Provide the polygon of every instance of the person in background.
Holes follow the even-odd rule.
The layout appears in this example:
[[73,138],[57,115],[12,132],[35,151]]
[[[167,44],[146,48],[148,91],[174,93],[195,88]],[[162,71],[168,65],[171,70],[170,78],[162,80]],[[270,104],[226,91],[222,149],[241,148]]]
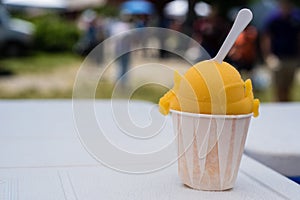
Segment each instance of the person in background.
[[[84,11],[78,22],[78,28],[83,32],[82,36],[79,40],[74,46],[74,51],[80,55],[85,56],[87,56],[91,51],[95,49],[96,46],[104,40],[104,34],[102,22],[101,18],[99,17],[95,11],[89,9],[85,11]],[[97,57],[94,59],[98,62],[96,63],[101,63],[103,59],[103,50],[101,45],[96,49],[97,51]]]
[[274,13],[267,21],[265,25],[264,32],[262,36],[261,46],[264,59],[268,67],[272,69],[274,77],[274,84],[275,84],[277,100],[280,101],[291,101],[291,94],[290,94],[294,79],[295,75],[296,67],[300,64],[299,60],[300,50],[300,12],[293,5],[289,0],[279,0],[279,8],[278,12]]
[[206,51],[208,52],[211,57],[213,57],[216,55],[224,41],[230,29],[230,25],[227,20],[223,17],[219,15],[219,11],[217,7],[213,5],[211,12],[208,16],[203,18],[201,24],[201,44]]
[[[137,15],[135,19],[135,28],[138,28],[142,29],[147,27],[148,25],[149,20],[149,16],[145,14],[140,14],[142,15]],[[147,45],[149,36],[147,32],[140,30],[142,31],[137,31],[137,37],[135,39],[136,45],[143,47],[145,47]],[[147,49],[143,48],[142,49],[143,56],[147,56]]]
[[254,67],[256,61],[257,53],[257,38],[258,34],[257,30],[254,26],[250,25],[246,27],[246,28],[238,37],[228,55],[229,61],[232,65],[236,67],[239,72],[246,72],[247,76],[251,75],[251,72]]
[[122,34],[115,39],[115,54],[118,58],[117,61],[119,65],[118,81],[119,80],[120,80],[123,87],[127,87],[127,80],[126,75],[125,75],[129,68],[131,55],[130,51],[132,44],[133,39],[131,33],[127,32],[128,31],[133,28],[132,19],[132,17],[128,15],[121,15],[120,17],[120,21],[116,22],[112,25],[111,36],[116,35],[122,33]]

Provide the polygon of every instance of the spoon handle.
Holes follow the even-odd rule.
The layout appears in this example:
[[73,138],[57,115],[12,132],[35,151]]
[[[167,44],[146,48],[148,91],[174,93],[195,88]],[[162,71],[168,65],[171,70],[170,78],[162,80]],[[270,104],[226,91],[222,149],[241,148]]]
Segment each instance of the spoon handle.
[[253,16],[251,11],[248,9],[241,9],[238,14],[230,31],[220,49],[217,54],[212,60],[219,62],[217,63],[222,63],[222,62],[232,47],[234,43],[239,35],[246,27],[252,19]]

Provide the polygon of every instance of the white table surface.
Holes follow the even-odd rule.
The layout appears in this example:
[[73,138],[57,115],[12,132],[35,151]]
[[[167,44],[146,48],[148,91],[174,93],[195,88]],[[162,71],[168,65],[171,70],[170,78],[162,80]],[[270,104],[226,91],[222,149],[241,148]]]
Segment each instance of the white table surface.
[[263,163],[273,169],[287,176],[294,177],[300,177],[300,127],[299,129],[300,121],[300,103],[271,103],[267,104],[262,104],[260,108],[260,116],[257,118],[253,118],[249,128],[249,132],[245,147],[245,153],[249,156]]
[[[122,173],[103,166],[91,157],[83,147],[77,136],[72,109],[72,102],[68,100],[12,100],[8,101],[2,100],[0,104],[0,200],[65,200],[124,199],[235,199],[300,199],[300,186],[280,174],[244,155],[235,188],[224,192],[209,192],[192,190],[182,185],[177,173],[177,167],[176,163],[156,172],[137,175]],[[111,138],[115,143],[131,150],[138,149],[142,151],[152,150],[148,144],[138,145],[120,134],[111,115],[110,101],[100,101],[95,104],[96,111],[99,121],[106,120],[104,126],[110,130],[112,134]],[[145,102],[131,101],[129,109],[132,116],[138,123],[147,124],[149,119],[141,111],[149,111],[155,108],[153,104]],[[162,130],[162,134],[156,138],[158,146],[169,140],[173,133],[171,120],[168,116],[166,123]],[[255,131],[260,119],[254,119],[249,132]],[[126,102],[119,101],[119,104],[126,106]]]

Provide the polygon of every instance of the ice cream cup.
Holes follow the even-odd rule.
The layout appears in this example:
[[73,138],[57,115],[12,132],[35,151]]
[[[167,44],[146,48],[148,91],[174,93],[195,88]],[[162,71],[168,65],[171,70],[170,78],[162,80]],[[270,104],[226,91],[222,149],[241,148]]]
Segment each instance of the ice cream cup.
[[184,184],[192,188],[200,190],[208,190],[215,191],[226,190],[234,187],[238,172],[241,159],[244,149],[245,142],[252,114],[238,115],[221,115],[199,114],[171,110],[175,134],[178,142],[178,173]]

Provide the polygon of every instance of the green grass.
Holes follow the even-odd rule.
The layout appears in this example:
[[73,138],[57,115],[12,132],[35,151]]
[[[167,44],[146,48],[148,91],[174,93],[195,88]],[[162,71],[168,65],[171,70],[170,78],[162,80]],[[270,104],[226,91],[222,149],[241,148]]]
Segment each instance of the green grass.
[[[155,103],[157,103],[160,97],[166,92],[167,92],[167,89],[161,86],[153,84],[148,84],[140,87],[136,89],[130,97],[130,99],[136,99],[148,101]],[[104,98],[108,99],[112,97],[112,93],[114,89],[114,85],[112,83],[106,82],[102,82],[97,89],[96,94],[96,98]],[[123,98],[128,95],[122,94],[116,94],[117,98]],[[126,89],[123,90],[126,92]]]
[[0,89],[0,99],[68,99],[72,98],[72,90],[63,91],[59,90],[48,92],[42,92],[36,89],[27,89],[17,93],[11,93],[6,91],[2,89]]
[[32,56],[29,56],[17,58],[1,58],[0,63],[0,67],[2,71],[4,71],[9,72],[13,74],[36,73],[46,73],[61,67],[80,66],[80,65],[83,60],[82,58],[74,54],[68,53],[55,53],[51,54],[41,53],[36,53]]
[[[72,98],[72,87],[68,90],[60,90],[44,91],[40,91],[34,88],[23,90],[17,93],[11,93],[0,88],[0,99],[68,99]],[[148,85],[145,85],[141,87],[134,91],[130,98],[131,99],[135,99],[149,101],[154,103],[158,103],[159,98],[168,90],[161,86],[150,84]],[[95,95],[97,99],[108,99],[112,98],[112,93],[114,89],[114,84],[106,81],[100,83],[96,91]],[[118,94],[118,98],[124,98],[123,94]]]
[[[261,102],[272,102],[276,101],[276,97],[274,95],[274,90],[275,90],[273,86],[272,85],[269,89],[262,91],[254,91],[255,98],[259,98]],[[299,84],[294,84],[294,85],[291,90],[291,101],[300,101],[300,84],[298,83]]]
[[[72,98],[72,88],[65,90],[60,90],[44,91],[40,91],[36,89],[29,89],[16,93],[10,93],[0,88],[0,99],[53,99],[57,98],[62,99],[68,99]],[[161,86],[151,84],[149,85],[145,85],[135,90],[133,94],[131,95],[130,99],[136,99],[149,101],[155,103],[157,103],[159,99],[168,90]],[[115,85],[107,81],[100,83],[96,91],[95,95],[97,99],[109,99],[112,97],[112,93]],[[275,99],[273,93],[273,89],[271,86],[268,90],[262,91],[254,91],[255,98],[259,98],[261,102],[273,102]],[[293,86],[292,93],[292,101],[300,101],[300,84]],[[123,95],[119,95],[118,94],[119,98],[125,98],[121,96]]]
[[300,84],[295,84],[296,85],[292,88],[292,92],[293,96],[292,94],[292,100],[295,101],[300,101]]
[[260,101],[261,102],[270,102],[274,101],[273,92],[273,88],[269,88],[269,89],[261,91],[254,91],[254,95],[256,99],[257,97]]
[[154,103],[158,103],[159,99],[168,91],[168,89],[164,87],[157,85],[151,84],[149,85],[145,85],[136,90],[133,94],[131,98],[133,99],[137,99],[149,101]]
[[[50,54],[46,53],[36,53],[29,57],[13,58],[0,59],[0,73],[2,72],[6,74],[16,74],[20,76],[23,74],[46,74],[50,72],[62,68],[79,67],[84,59],[71,53],[54,53]],[[72,88],[64,89],[57,89],[49,91],[40,91],[35,88],[30,88],[15,92],[8,91],[0,87],[0,98],[5,99],[23,99],[34,98],[38,99],[51,98],[72,98]],[[145,85],[135,90],[130,99],[140,99],[157,103],[159,99],[167,90],[166,88],[153,84]],[[96,98],[111,98],[114,87],[113,83],[109,81],[102,81],[98,87],[95,94]],[[255,97],[260,99],[261,102],[272,102],[275,100],[273,92],[273,87],[271,87],[263,91],[254,91]],[[300,101],[300,83],[293,85],[292,92],[292,101]]]

